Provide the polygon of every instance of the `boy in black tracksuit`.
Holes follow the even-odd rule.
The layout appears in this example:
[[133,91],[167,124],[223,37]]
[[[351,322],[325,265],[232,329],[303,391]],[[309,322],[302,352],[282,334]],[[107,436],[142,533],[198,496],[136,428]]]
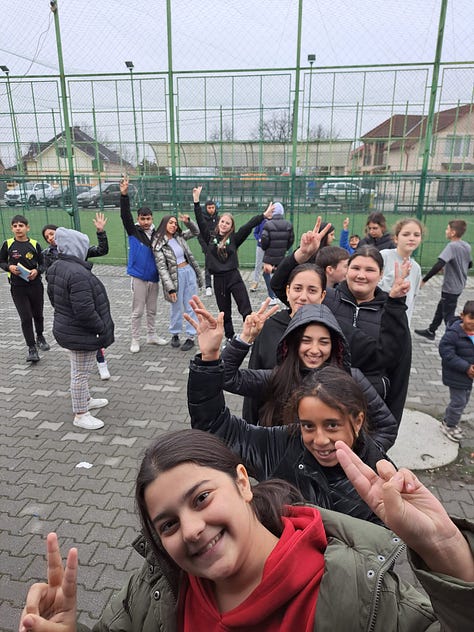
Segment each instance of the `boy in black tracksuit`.
[[[11,221],[11,226],[14,237],[5,241],[0,250],[0,267],[8,273],[12,298],[21,320],[22,331],[28,348],[27,362],[35,363],[39,361],[38,348],[43,351],[47,351],[51,348],[43,336],[44,326],[43,308],[44,304],[44,289],[40,275],[43,264],[43,258],[40,244],[35,240],[28,238],[29,225],[27,219],[21,215],[15,215]],[[19,264],[31,272],[26,277],[22,276],[21,268],[16,264]]]

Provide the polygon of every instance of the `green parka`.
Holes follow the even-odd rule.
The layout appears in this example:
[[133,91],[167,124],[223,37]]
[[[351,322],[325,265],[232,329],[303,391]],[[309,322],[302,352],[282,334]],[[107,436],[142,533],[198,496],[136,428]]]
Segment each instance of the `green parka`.
[[[410,562],[417,577],[429,595],[432,603],[392,571],[393,564],[404,549],[404,545],[394,533],[376,525],[352,518],[341,513],[320,509],[328,541],[325,557],[325,570],[318,595],[314,631],[322,632],[472,632],[474,617],[474,584],[428,571],[415,553],[409,552]],[[148,548],[143,537],[139,537],[134,543],[135,548],[147,559],[141,569],[132,575],[129,581],[112,599],[106,607],[100,620],[94,627],[94,632],[176,632],[176,603],[179,575],[175,568],[160,566]],[[456,521],[474,550],[474,528],[465,521]],[[88,628],[78,623],[78,632],[86,632]]]

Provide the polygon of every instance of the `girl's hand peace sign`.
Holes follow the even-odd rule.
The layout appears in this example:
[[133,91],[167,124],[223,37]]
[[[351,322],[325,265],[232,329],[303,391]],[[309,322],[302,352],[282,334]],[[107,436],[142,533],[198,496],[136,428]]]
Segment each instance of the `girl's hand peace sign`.
[[198,341],[201,352],[202,359],[206,361],[217,360],[220,356],[220,348],[224,334],[224,313],[220,312],[216,318],[207,310],[197,294],[193,296],[189,303],[196,315],[197,321],[191,318],[188,314],[184,313],[183,316],[195,329],[198,335]]
[[256,338],[261,331],[267,319],[279,310],[278,305],[269,308],[270,298],[267,298],[257,312],[253,312],[245,318],[244,324],[240,338],[245,342],[249,344],[253,343]]
[[46,632],[76,632],[76,618],[77,598],[76,600],[78,559],[77,549],[73,548],[69,551],[65,568],[63,566],[61,555],[56,534],[51,532],[47,537],[47,565],[48,583],[35,583],[28,592],[25,607],[21,615],[19,632],[35,631]]

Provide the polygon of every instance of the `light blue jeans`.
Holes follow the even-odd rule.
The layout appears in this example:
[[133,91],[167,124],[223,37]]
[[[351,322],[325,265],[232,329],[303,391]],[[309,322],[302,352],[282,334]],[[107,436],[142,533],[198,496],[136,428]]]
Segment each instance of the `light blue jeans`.
[[[193,295],[198,293],[197,281],[195,272],[190,264],[183,267],[178,267],[178,277],[177,300],[175,303],[171,303],[170,308],[170,324],[169,331],[174,335],[178,335],[182,332],[183,326],[183,313],[185,312],[196,321],[196,315],[189,305],[189,301]],[[196,332],[192,326],[185,320],[185,330],[188,338],[194,339]]]

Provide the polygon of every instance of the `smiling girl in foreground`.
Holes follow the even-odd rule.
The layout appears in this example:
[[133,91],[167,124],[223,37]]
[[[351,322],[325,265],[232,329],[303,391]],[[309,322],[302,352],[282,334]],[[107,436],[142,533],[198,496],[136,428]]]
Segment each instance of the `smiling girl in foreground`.
[[[419,632],[447,630],[466,631],[472,629],[474,564],[468,541],[452,522],[437,499],[407,470],[396,471],[386,460],[378,463],[379,475],[365,466],[342,441],[337,443],[337,457],[356,487],[384,522],[397,533],[324,510],[290,503],[300,500],[297,491],[278,480],[252,486],[242,461],[217,439],[200,431],[184,430],[159,437],[146,452],[136,482],[136,502],[146,540],[136,542],[142,553],[148,548],[147,561],[110,601],[95,629],[111,632],[219,632],[275,632],[329,630],[358,630]],[[48,534],[48,584],[35,584],[29,591],[19,627],[20,632],[71,632],[86,630],[85,626],[76,627],[77,549],[70,549],[65,570],[62,564],[56,534]],[[417,577],[432,599],[439,621],[427,599],[393,573],[393,562],[403,550],[402,538],[411,549],[410,554]]]

